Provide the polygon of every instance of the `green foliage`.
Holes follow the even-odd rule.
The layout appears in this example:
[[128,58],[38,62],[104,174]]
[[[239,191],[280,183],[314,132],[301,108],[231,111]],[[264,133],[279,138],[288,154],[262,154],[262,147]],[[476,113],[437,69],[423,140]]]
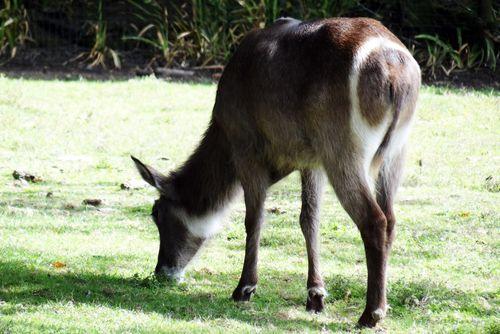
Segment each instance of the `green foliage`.
[[84,61],[89,63],[87,67],[91,69],[98,66],[106,67],[106,62],[109,57],[111,57],[113,64],[115,68],[121,68],[121,62],[117,52],[108,46],[107,41],[107,23],[104,19],[103,14],[103,0],[98,0],[97,11],[97,21],[89,21],[88,24],[90,26],[89,33],[94,38],[94,42],[89,52],[83,52],[73,59],[73,61],[84,58]]
[[146,25],[139,30],[135,24],[131,25],[136,31],[136,35],[128,35],[121,38],[125,41],[130,40],[139,42],[149,46],[153,47],[154,51],[160,52],[160,56],[165,60],[167,65],[171,65],[174,59],[175,53],[171,51],[171,42],[169,39],[169,25],[167,9],[155,1],[126,0],[134,9],[133,14],[141,24]]
[[3,7],[0,11],[0,56],[7,54],[12,58],[16,55],[19,46],[23,46],[28,39],[29,41],[29,26],[27,12],[22,3],[22,0],[3,0]]
[[98,5],[98,18],[97,22],[92,25],[91,31],[95,36],[95,41],[93,46],[90,52],[89,57],[92,61],[90,65],[91,68],[100,65],[104,67],[106,66],[106,58],[108,54],[112,57],[114,66],[117,68],[121,68],[120,60],[117,52],[107,46],[106,40],[107,36],[107,25],[103,17],[103,0],[99,0]]
[[181,63],[192,63],[196,65],[218,64],[225,62],[229,56],[233,47],[239,43],[245,34],[253,28],[265,26],[265,7],[256,2],[212,0],[207,1],[193,0],[190,10],[185,6],[174,6],[176,15],[173,16],[172,29],[175,36],[176,47],[179,51]]
[[442,41],[437,35],[433,36],[425,34],[415,36],[416,40],[425,40],[426,47],[417,51],[416,57],[420,59],[421,64],[425,70],[429,70],[434,77],[439,68],[448,76],[452,71],[457,70],[471,69],[486,65],[495,70],[498,57],[498,53],[496,54],[491,40],[485,38],[485,47],[481,48],[477,45],[470,46],[468,43],[463,43],[461,29],[457,27],[457,40],[456,44],[459,48],[454,48],[451,43]]
[[[169,66],[193,67],[224,64],[246,33],[253,29],[265,27],[281,16],[290,16],[305,20],[342,16],[359,16],[372,17],[382,21],[404,41],[410,49],[414,50],[423,69],[432,75],[482,67],[487,67],[495,71],[500,55],[498,36],[499,32],[497,21],[498,9],[489,1],[458,0],[441,2],[433,1],[391,0],[387,1],[327,0],[135,0],[105,1],[96,0],[77,2],[71,0],[31,2],[20,0],[4,0],[5,8],[0,11],[0,53],[9,53],[14,56],[18,45],[22,45],[27,38],[30,25],[37,28],[51,25],[74,32],[81,32],[85,29],[93,38],[79,42],[90,50],[82,54],[77,59],[85,58],[90,67],[106,66],[107,59],[111,59],[115,67],[121,67],[118,51],[133,49],[146,53],[152,61]],[[35,40],[43,40],[47,31],[43,29],[32,29]],[[54,40],[65,38],[63,33]],[[51,20],[44,21],[48,14]],[[54,12],[59,19],[55,19]]]
[[[422,50],[424,62],[424,68],[429,69],[434,77],[437,69],[442,69],[448,76],[455,68],[464,69],[464,63],[461,56],[462,52],[468,48],[468,44],[461,45],[458,50],[454,49],[451,44],[443,42],[439,37],[423,34],[415,36],[415,38],[425,40],[426,48]],[[477,52],[472,55],[472,61],[476,60],[477,56]],[[469,56],[471,54],[466,52]]]
[[256,0],[234,0],[230,1],[220,0],[194,0],[190,1],[178,1],[171,5],[172,10],[171,18],[172,44],[176,54],[177,65],[184,64],[199,65],[220,64],[226,62],[235,46],[239,44],[244,35],[253,29],[263,28],[285,14],[307,20],[311,19],[344,15],[357,4],[357,1],[348,0],[344,1],[333,1],[329,0],[315,1],[308,0],[302,1]]

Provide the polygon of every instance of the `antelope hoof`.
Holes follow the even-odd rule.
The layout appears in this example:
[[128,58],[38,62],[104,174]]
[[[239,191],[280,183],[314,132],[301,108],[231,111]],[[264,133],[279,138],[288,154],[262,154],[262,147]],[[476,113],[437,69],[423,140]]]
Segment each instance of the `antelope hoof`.
[[324,298],[327,294],[325,288],[321,288],[316,287],[308,289],[308,296],[306,306],[306,311],[315,313],[317,314],[322,312],[324,308]]
[[256,285],[246,285],[242,287],[238,286],[234,291],[232,295],[232,299],[235,301],[240,302],[250,301],[252,294],[254,294],[256,290]]
[[378,322],[386,316],[386,312],[381,308],[377,308],[377,309],[371,312],[365,310],[359,320],[358,323],[359,326],[364,327],[372,328],[376,326]]

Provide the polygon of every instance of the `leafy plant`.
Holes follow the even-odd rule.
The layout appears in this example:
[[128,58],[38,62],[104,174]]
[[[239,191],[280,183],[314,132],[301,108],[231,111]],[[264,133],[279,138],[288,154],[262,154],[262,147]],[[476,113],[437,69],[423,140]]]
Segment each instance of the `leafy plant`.
[[[127,35],[122,37],[122,40],[127,41],[136,41],[147,45],[160,52],[161,57],[165,60],[167,65],[171,65],[175,54],[171,49],[169,38],[169,25],[167,9],[155,1],[126,0],[135,9],[133,15],[141,22],[145,24],[151,22],[144,27],[135,35]],[[138,30],[138,28],[133,24],[133,29]],[[152,58],[155,60],[156,56]]]
[[[42,1],[0,0],[4,5],[0,12],[0,54],[8,54],[12,57],[31,35],[40,42],[48,34],[54,44],[67,42],[85,46],[89,51],[80,54],[71,60],[79,59],[93,67],[100,66],[105,67],[111,61],[114,67],[121,67],[118,51],[130,48],[148,54],[152,62],[167,66],[202,67],[224,64],[246,34],[253,29],[265,27],[281,16],[289,16],[304,20],[341,16],[366,16],[381,20],[407,44],[415,44],[415,54],[425,71],[434,76],[442,72],[448,75],[455,71],[483,67],[487,67],[495,71],[500,54],[497,23],[498,11],[489,1],[474,2],[462,0],[456,0],[456,6],[428,0],[418,2],[407,0],[374,1],[362,2],[358,0],[136,0],[104,1],[100,0],[78,1],[69,0],[61,1],[50,0]],[[81,37],[91,34],[92,39]],[[104,5],[107,15],[102,14]],[[453,34],[455,27],[461,27]]]
[[117,52],[108,46],[107,41],[107,25],[103,17],[103,11],[102,0],[99,0],[97,9],[98,17],[97,22],[93,23],[90,23],[90,32],[94,37],[94,44],[89,52],[84,52],[72,59],[72,61],[84,58],[84,62],[91,62],[87,67],[91,69],[100,66],[106,69],[106,62],[109,56],[111,57],[113,64],[115,68],[121,68],[121,63],[120,58]]
[[171,23],[173,36],[176,36],[173,47],[177,49],[182,63],[192,63],[202,67],[213,64],[220,64],[226,61],[234,48],[250,30],[264,27],[271,21],[278,17],[279,13],[278,1],[251,0],[247,1],[240,0],[236,1],[211,0],[207,1],[193,0],[190,6],[185,5],[173,6],[175,10]]
[[7,54],[9,54],[10,58],[14,58],[17,52],[19,47],[24,45],[26,41],[30,40],[29,34],[30,32],[27,12],[21,1],[15,0],[3,0],[3,7],[0,11],[0,56]]
[[500,57],[500,51],[495,52],[495,45],[493,40],[489,38],[485,38],[485,48],[484,48],[486,56],[485,57],[485,61],[489,67],[495,71],[498,60]]
[[[440,69],[448,76],[454,71],[458,70],[471,69],[486,65],[495,71],[496,65],[496,60],[499,55],[495,55],[494,46],[489,39],[485,39],[486,47],[481,49],[477,44],[472,46],[468,43],[463,42],[461,29],[457,27],[457,48],[454,48],[451,43],[445,42],[436,35],[421,34],[414,37],[418,40],[424,40],[426,44],[426,48],[420,51],[420,60],[424,67],[429,70],[432,76],[436,76],[436,70]],[[425,54],[422,56],[423,50]]]

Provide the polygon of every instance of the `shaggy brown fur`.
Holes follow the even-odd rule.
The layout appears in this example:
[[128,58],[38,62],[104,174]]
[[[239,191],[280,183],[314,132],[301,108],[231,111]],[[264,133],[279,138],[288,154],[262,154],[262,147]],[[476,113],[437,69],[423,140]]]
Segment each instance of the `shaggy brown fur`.
[[269,28],[252,32],[243,41],[227,65],[219,84],[212,120],[198,148],[184,165],[167,177],[135,159],[137,166],[145,179],[160,190],[161,195],[153,213],[159,229],[161,240],[157,271],[169,274],[181,272],[208,235],[199,222],[213,220],[214,215],[223,208],[241,186],[243,190],[246,208],[245,226],[247,235],[243,272],[232,297],[238,301],[249,300],[256,287],[259,239],[264,213],[264,201],[268,187],[293,171],[300,170],[302,175],[302,208],[300,222],[306,241],[309,264],[307,309],[318,312],[323,309],[323,299],[326,293],[319,269],[318,246],[319,207],[325,173],[340,201],[358,227],[365,245],[368,273],[367,304],[359,322],[362,326],[374,326],[386,313],[386,266],[394,229],[393,199],[400,179],[406,138],[414,112],[420,81],[420,72],[417,64],[397,38],[377,21],[361,18],[356,19],[339,18],[304,23],[293,19],[281,19]]

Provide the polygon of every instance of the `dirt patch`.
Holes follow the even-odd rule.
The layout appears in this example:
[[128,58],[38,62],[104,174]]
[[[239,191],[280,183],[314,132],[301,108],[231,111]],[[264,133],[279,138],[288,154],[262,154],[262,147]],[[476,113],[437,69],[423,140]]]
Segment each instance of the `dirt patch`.
[[438,73],[435,77],[423,75],[423,82],[426,84],[430,84],[438,86],[447,86],[459,88],[490,89],[500,90],[500,72],[497,68],[496,72],[486,68],[481,68],[479,69],[464,71],[460,71],[452,72],[448,77],[443,73]]
[[[128,51],[120,53],[122,69],[113,69],[111,65],[106,69],[100,67],[92,69],[87,68],[87,64],[77,61],[69,61],[86,50],[75,46],[70,47],[46,48],[35,48],[24,50],[13,59],[0,65],[0,74],[15,78],[25,78],[47,80],[77,80],[82,79],[102,81],[115,80],[125,80],[137,77],[154,75],[154,77],[185,81],[208,81],[217,82],[224,66],[213,66],[201,68],[166,69],[161,62],[152,61],[146,54],[139,51]],[[443,73],[439,73],[435,76],[423,75],[424,84],[462,88],[479,88],[500,90],[500,75],[499,70],[493,71],[486,68],[467,71],[456,71],[447,76]]]
[[21,51],[15,58],[4,63],[0,67],[0,72],[9,77],[17,78],[21,77],[26,78],[46,80],[77,80],[82,78],[90,80],[124,80],[134,77],[143,73],[150,67],[147,57],[138,52],[130,52],[121,54],[122,69],[114,69],[111,65],[107,68],[97,67],[92,69],[88,68],[86,63],[79,61],[71,61],[78,55],[86,50],[78,47],[68,46],[70,47],[44,48],[35,48]]

